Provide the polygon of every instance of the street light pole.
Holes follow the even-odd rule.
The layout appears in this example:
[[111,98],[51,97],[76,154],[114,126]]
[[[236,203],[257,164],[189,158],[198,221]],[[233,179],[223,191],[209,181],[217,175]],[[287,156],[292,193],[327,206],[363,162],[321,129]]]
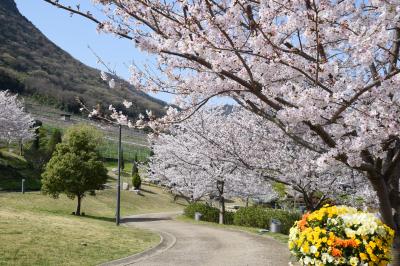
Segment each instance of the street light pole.
[[119,130],[118,149],[118,171],[117,190],[117,197],[116,216],[116,225],[118,226],[120,223],[120,196],[121,172],[121,134],[122,128],[120,124],[119,126]]

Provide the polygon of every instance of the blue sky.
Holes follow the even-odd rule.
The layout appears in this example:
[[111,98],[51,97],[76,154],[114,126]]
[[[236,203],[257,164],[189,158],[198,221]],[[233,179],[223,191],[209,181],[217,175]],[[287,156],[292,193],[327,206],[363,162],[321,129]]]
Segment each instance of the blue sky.
[[[106,62],[116,71],[118,75],[127,79],[129,75],[128,67],[133,59],[138,65],[152,59],[148,55],[141,52],[136,49],[131,41],[117,38],[111,35],[97,33],[95,24],[87,20],[76,15],[71,16],[66,11],[56,8],[41,0],[15,0],[21,13],[29,20],[53,42],[77,59],[90,66],[101,69],[101,66],[97,64],[97,59],[89,49],[88,45]],[[91,5],[89,0],[86,1],[81,1],[81,10],[89,10],[94,14],[101,14]],[[170,103],[171,97],[165,94],[157,94],[156,97]],[[70,1],[71,5],[79,1]]]
[[[107,34],[99,34],[96,30],[96,24],[88,20],[77,15],[70,16],[70,14],[64,10],[59,9],[41,0],[15,0],[21,13],[29,20],[43,33],[53,42],[79,60],[87,65],[104,70],[101,65],[97,64],[97,59],[90,50],[88,46],[98,55],[122,77],[128,80],[129,76],[128,66],[131,65],[132,59],[139,67],[144,63],[154,61],[154,57],[142,52],[135,48],[133,42],[125,39],[120,39],[114,36]],[[101,12],[92,5],[90,0],[81,1],[75,0],[63,1],[73,6],[80,2],[81,10],[89,11],[96,16],[101,16]],[[220,97],[210,101],[211,104],[236,104],[233,100],[227,97]],[[165,93],[159,93],[155,95],[151,94],[153,96],[169,103],[172,101],[172,96]]]

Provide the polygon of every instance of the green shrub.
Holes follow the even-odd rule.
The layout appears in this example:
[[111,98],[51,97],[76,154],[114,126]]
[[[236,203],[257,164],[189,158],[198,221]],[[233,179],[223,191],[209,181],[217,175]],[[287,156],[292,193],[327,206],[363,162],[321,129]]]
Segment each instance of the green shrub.
[[264,208],[260,207],[256,206],[258,207],[245,207],[239,208],[239,210],[235,213],[234,218],[234,224],[236,225],[252,227],[263,228],[269,228],[270,218]]
[[296,212],[291,212],[277,209],[265,208],[260,207],[256,206],[257,207],[245,207],[241,208],[235,213],[233,222],[235,225],[252,227],[263,228],[269,229],[270,224],[272,219],[278,219],[281,223],[281,233],[288,234],[291,227],[293,226],[294,222],[300,219],[300,214]]
[[234,218],[235,214],[234,212],[230,212],[226,211],[225,214],[224,220],[224,224],[226,224],[230,225],[234,223]]
[[132,184],[134,188],[135,189],[140,189],[141,185],[141,179],[138,173],[137,173],[133,175],[132,180]]
[[269,212],[272,219],[276,219],[280,221],[281,223],[281,232],[285,234],[289,234],[290,229],[296,221],[300,219],[302,215],[298,212],[292,211],[288,211],[276,209],[267,209],[267,212]]
[[202,214],[201,220],[205,221],[218,223],[219,219],[219,210],[216,208],[203,203],[191,203],[186,207],[184,211],[184,215],[188,217],[193,219],[196,212],[198,212]]
[[[219,209],[215,207],[212,207],[206,204],[202,203],[191,203],[186,207],[184,211],[184,215],[188,217],[193,219],[196,212],[202,213],[201,220],[204,221],[218,223],[219,221]],[[225,214],[224,220],[224,224],[233,224],[234,217],[234,213],[226,211]]]
[[140,189],[141,185],[141,179],[139,174],[139,170],[137,164],[137,159],[136,157],[134,162],[133,160],[132,167],[132,184],[135,190],[136,189]]

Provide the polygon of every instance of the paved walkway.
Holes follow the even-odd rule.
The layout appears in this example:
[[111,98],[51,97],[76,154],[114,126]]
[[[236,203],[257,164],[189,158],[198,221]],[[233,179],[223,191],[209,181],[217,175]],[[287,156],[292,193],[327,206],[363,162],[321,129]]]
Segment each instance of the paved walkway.
[[175,213],[162,213],[158,214],[152,214],[132,216],[124,219],[125,225],[148,229],[158,232],[162,238],[160,245],[148,251],[107,265],[127,265],[150,266],[204,266],[208,265],[217,266],[223,266],[268,265],[273,266],[288,265],[290,255],[286,246],[272,239],[237,231],[217,228],[176,221],[170,219]]

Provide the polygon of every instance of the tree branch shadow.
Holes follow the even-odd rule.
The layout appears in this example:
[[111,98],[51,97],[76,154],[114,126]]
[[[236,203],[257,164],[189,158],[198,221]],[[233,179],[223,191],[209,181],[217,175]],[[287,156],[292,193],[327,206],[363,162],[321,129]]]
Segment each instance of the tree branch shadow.
[[100,216],[86,215],[86,213],[83,217],[83,215],[79,217],[93,219],[98,220],[110,222],[115,222],[116,219],[111,217],[104,217]]
[[170,217],[129,217],[125,218],[122,218],[121,221],[122,223],[139,222],[146,222],[159,221],[172,220],[172,218]]
[[140,191],[151,194],[158,194],[154,192],[146,189],[141,188]]

